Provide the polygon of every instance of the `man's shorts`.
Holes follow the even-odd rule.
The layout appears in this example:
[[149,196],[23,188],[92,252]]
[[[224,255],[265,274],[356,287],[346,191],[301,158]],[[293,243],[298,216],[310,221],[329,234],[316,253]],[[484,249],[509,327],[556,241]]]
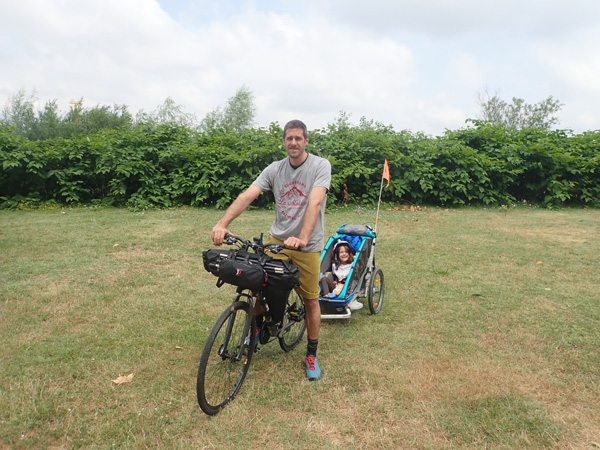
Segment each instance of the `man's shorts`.
[[[318,299],[320,292],[319,280],[321,257],[321,252],[306,252],[295,250],[285,249],[283,252],[287,254],[269,254],[274,258],[287,260],[299,268],[300,278],[300,287],[296,289],[298,293],[304,299]],[[270,235],[267,243],[282,243],[284,242]]]

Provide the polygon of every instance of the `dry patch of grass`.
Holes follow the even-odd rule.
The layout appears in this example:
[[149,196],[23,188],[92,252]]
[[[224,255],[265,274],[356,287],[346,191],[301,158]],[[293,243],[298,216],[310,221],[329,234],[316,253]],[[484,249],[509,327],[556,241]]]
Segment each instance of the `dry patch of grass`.
[[[546,211],[518,209],[510,211],[477,209],[404,211],[382,211],[375,257],[385,273],[386,293],[382,313],[372,317],[365,307],[348,321],[323,322],[318,356],[325,376],[314,384],[304,379],[304,345],[286,355],[274,341],[254,357],[248,378],[236,400],[216,417],[205,417],[195,402],[195,381],[198,360],[210,326],[232,298],[233,287],[215,288],[215,279],[202,268],[201,251],[211,247],[209,231],[222,212],[187,208],[138,214],[123,210],[71,209],[66,216],[52,211],[0,212],[0,409],[0,447],[15,448],[316,448],[328,449],[587,448],[600,440],[600,355],[600,306],[597,296],[600,212],[593,210]],[[373,223],[375,211],[348,208],[326,214],[326,235],[333,234],[341,223]],[[249,211],[234,224],[235,233],[249,237],[268,230],[273,212]],[[133,372],[132,382],[116,386],[111,380]]]
[[569,227],[568,230],[557,226],[555,229],[533,228],[526,229],[520,228],[505,228],[501,227],[497,230],[511,235],[521,236],[527,238],[536,238],[568,244],[573,243],[584,243],[589,240],[589,236],[590,230],[585,228],[578,229]]

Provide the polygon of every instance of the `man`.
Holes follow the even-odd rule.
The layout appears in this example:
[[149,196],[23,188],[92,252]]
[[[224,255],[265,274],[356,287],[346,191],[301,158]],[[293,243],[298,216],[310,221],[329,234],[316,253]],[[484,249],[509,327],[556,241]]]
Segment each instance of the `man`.
[[[306,374],[310,381],[321,379],[321,371],[316,357],[321,318],[318,298],[319,294],[320,255],[323,248],[324,234],[324,213],[327,193],[331,182],[331,165],[326,159],[307,153],[306,148],[309,141],[306,125],[298,120],[292,120],[284,126],[283,141],[288,157],[270,164],[251,185],[248,189],[239,195],[212,230],[213,243],[218,246],[222,244],[229,225],[236,218],[264,191],[273,191],[275,199],[275,219],[270,230],[269,242],[283,243],[288,250],[290,261],[300,269],[300,286],[298,290],[304,301],[306,311],[307,335]],[[258,315],[257,320],[258,325],[262,318]]]

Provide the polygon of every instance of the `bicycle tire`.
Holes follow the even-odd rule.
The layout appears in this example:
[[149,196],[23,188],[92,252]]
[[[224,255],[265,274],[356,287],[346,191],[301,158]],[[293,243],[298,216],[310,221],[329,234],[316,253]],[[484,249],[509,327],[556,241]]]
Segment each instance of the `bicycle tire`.
[[382,269],[376,267],[374,271],[371,275],[369,283],[368,296],[368,301],[371,314],[377,314],[381,309],[383,305],[384,292],[385,290],[384,275]]
[[282,327],[282,331],[279,337],[280,346],[284,351],[289,352],[293,350],[298,345],[302,339],[306,329],[305,308],[302,298],[294,289],[288,297],[283,317]]
[[[208,415],[215,415],[219,412],[233,399],[240,389],[248,372],[254,349],[251,345],[246,345],[240,360],[236,357],[242,342],[255,335],[256,325],[253,313],[249,304],[241,301],[234,301],[221,315],[217,320],[207,339],[199,364],[197,382],[197,397],[200,408]],[[244,336],[244,327],[249,314],[252,314],[251,326],[249,332]]]

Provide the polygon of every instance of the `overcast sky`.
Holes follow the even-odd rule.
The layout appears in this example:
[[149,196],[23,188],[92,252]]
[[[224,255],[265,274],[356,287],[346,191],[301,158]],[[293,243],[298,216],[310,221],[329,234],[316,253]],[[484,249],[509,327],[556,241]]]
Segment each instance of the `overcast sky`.
[[0,108],[22,88],[30,95],[35,89],[41,107],[49,100],[56,99],[62,112],[68,111],[70,99],[84,99],[84,106],[126,104],[132,113],[155,110],[168,96],[199,119],[222,105],[244,85],[253,92],[257,108],[256,123],[261,126],[296,118],[304,120],[309,129],[323,128],[345,111],[354,124],[363,116],[400,129],[440,136],[447,129],[464,128],[466,119],[478,117],[477,95],[486,91],[509,100],[514,96],[535,104],[551,95],[563,104],[558,127],[579,132],[600,129],[600,2],[596,0],[335,0],[271,1],[221,0],[0,0]]

